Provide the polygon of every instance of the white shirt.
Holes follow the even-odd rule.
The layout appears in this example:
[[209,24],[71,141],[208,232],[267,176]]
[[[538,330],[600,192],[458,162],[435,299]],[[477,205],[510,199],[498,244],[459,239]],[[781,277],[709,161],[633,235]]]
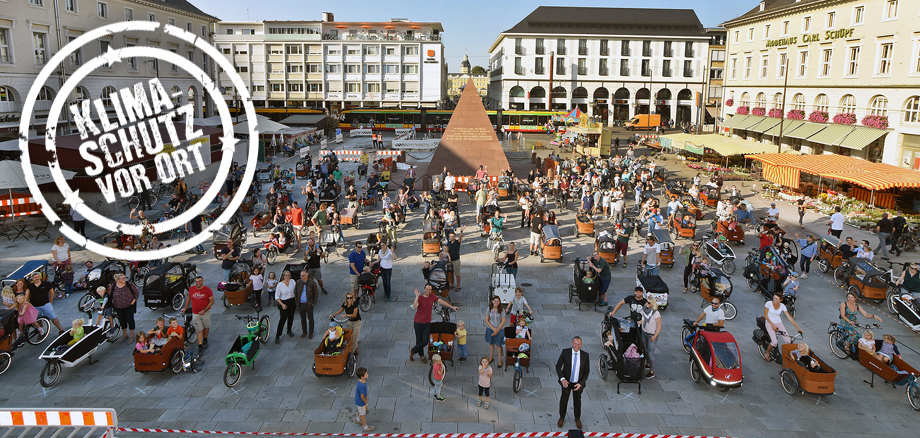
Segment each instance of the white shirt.
[[446,191],[452,190],[455,184],[456,180],[455,176],[449,175],[444,180],[444,186]]
[[290,286],[286,285],[283,281],[278,283],[276,287],[276,294],[275,296],[276,300],[288,300],[294,298],[294,288],[296,283],[292,278],[290,281]]
[[705,308],[704,311],[705,316],[704,320],[704,324],[716,324],[720,321],[723,321],[725,318],[724,312],[721,307],[715,310],[714,311],[711,305]]
[[572,368],[572,373],[570,383],[576,383],[579,381],[580,363],[579,356],[580,352],[573,351]]
[[774,309],[773,301],[765,303],[765,307],[768,311],[768,319],[774,324],[781,324],[781,314],[787,311],[786,305],[780,303],[779,309]]
[[393,265],[393,253],[391,249],[386,249],[385,252],[381,252],[380,257],[380,267],[384,269],[392,269]]
[[259,291],[258,290],[263,290],[263,277],[260,273],[259,275],[254,275],[250,276],[250,280],[252,281],[253,286],[253,290]]
[[845,218],[843,214],[839,212],[835,212],[831,217],[831,230],[842,230],[844,224]]
[[676,199],[668,203],[669,212],[674,212],[678,211],[681,208],[682,204]]
[[768,208],[767,214],[769,217],[776,218],[780,213],[779,209],[774,207],[769,209]]
[[69,245],[65,242],[62,246],[54,245],[52,246],[52,250],[57,260],[62,262],[69,259],[68,253]]
[[645,245],[644,252],[647,256],[646,259],[646,263],[650,266],[658,266],[658,256],[660,252],[660,246],[657,242],[655,245],[650,246],[647,244]]

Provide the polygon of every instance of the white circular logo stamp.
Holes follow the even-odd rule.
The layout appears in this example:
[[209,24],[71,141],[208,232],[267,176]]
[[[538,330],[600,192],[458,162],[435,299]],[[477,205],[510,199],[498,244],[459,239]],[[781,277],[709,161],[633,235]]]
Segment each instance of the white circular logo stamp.
[[[43,68],[25,100],[19,129],[23,170],[33,196],[50,222],[59,226],[61,233],[75,243],[106,257],[131,260],[156,260],[174,256],[193,249],[211,237],[214,231],[226,224],[239,209],[250,188],[257,165],[258,145],[255,111],[246,85],[230,61],[206,40],[177,27],[154,22],[131,21],[111,24],[85,33],[61,49]],[[40,191],[33,174],[29,155],[27,135],[37,97],[46,81],[72,53],[100,38],[117,35],[125,32],[169,35],[196,47],[218,64],[239,92],[246,112],[249,136],[248,152],[243,176],[236,194],[220,215],[196,236],[166,248],[141,251],[125,251],[86,239],[60,219]],[[114,49],[110,46],[107,52],[83,64],[67,79],[53,100],[46,124],[45,147],[54,157],[48,164],[57,189],[65,198],[65,203],[96,225],[112,232],[140,236],[146,228],[137,223],[120,223],[90,208],[67,183],[57,156],[56,129],[62,110],[69,113],[80,135],[79,154],[87,164],[82,170],[98,184],[104,202],[110,204],[123,203],[154,183],[169,184],[184,176],[205,171],[203,156],[212,152],[201,148],[205,135],[194,127],[194,102],[178,106],[157,77],[142,79],[109,95],[107,104],[100,98],[67,105],[67,98],[84,78],[96,69],[111,66],[131,58],[146,58],[165,61],[178,67],[195,78],[217,106],[222,128],[222,156],[214,182],[195,204],[179,215],[146,227],[150,235],[181,228],[201,214],[219,194],[229,172],[237,143],[229,110],[214,81],[191,61],[173,52],[155,47],[134,46]],[[152,160],[158,177],[152,181],[146,175],[145,167]],[[172,122],[175,117],[186,125],[181,130]],[[106,110],[108,104],[115,111],[114,121]]]

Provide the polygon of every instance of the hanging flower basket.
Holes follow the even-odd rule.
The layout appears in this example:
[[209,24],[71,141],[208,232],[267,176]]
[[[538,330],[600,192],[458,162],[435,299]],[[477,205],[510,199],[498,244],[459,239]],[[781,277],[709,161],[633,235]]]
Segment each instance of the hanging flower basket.
[[821,111],[813,111],[808,118],[810,122],[819,123],[827,123],[829,119],[828,113]]
[[756,107],[752,109],[751,114],[757,116],[765,116],[766,114],[766,109],[763,107]]
[[772,118],[783,118],[783,114],[781,109],[777,108],[772,108],[774,109],[770,109],[768,115]]
[[853,113],[837,113],[833,119],[833,123],[837,124],[846,125],[852,125],[856,123],[856,115]]
[[736,110],[735,114],[738,115],[746,115],[750,113],[750,108],[747,106],[739,106]]
[[788,112],[786,116],[787,118],[795,120],[803,120],[805,117],[805,113],[801,110],[793,109]]
[[861,120],[862,125],[873,128],[880,129],[888,129],[888,116],[883,116],[871,115],[865,117]]
[[734,105],[734,101],[733,99],[729,99],[724,102],[724,103],[726,106],[731,107]]

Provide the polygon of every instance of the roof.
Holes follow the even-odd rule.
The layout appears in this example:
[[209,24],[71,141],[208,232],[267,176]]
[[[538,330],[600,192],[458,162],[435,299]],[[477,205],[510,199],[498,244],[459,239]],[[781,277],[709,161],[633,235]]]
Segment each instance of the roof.
[[145,3],[143,2],[160,5],[197,15],[210,19],[213,21],[220,21],[220,19],[204,12],[199,9],[188,1],[184,0],[146,0],[142,2],[138,0],[138,3]]
[[592,7],[568,7],[540,6],[513,27],[507,30],[502,34],[568,34],[665,36],[706,37],[705,31],[695,12],[691,9],[614,8]]
[[730,27],[734,24],[772,14],[773,13],[787,9],[800,8],[810,6],[815,6],[821,3],[827,3],[827,0],[764,0],[764,10],[760,11],[760,4],[758,1],[754,8],[734,19],[728,20],[721,25],[724,27]]
[[324,114],[296,114],[288,117],[280,121],[281,124],[292,126],[295,125],[316,125],[324,120],[329,117]]

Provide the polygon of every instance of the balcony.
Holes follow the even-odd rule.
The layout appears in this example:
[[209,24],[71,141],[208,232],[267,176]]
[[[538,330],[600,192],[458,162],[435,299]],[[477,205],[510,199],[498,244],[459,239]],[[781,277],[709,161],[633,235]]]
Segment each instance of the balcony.
[[537,46],[535,49],[535,53],[538,55],[544,55],[545,53],[545,47],[543,46]]
[[491,71],[490,77],[492,77],[499,76],[503,74],[503,67],[498,67],[498,68]]
[[545,74],[545,69],[542,67],[536,67],[535,70],[535,74],[537,75],[541,75]]
[[604,76],[608,76],[609,74],[609,70],[606,68],[600,68],[599,71],[599,75]]
[[523,75],[525,72],[523,67],[521,66],[515,66],[515,74],[518,75]]
[[578,54],[582,56],[586,56],[588,53],[588,51],[586,47],[579,47],[578,52]]
[[515,46],[515,54],[519,55],[523,55],[524,53],[524,48],[521,46]]
[[627,68],[621,67],[620,71],[620,75],[623,76],[629,76],[630,74],[629,68]]
[[588,70],[587,67],[578,67],[577,72],[578,75],[586,75],[588,74]]
[[693,77],[693,70],[691,69],[686,69],[685,71],[684,69],[683,76],[686,77]]

